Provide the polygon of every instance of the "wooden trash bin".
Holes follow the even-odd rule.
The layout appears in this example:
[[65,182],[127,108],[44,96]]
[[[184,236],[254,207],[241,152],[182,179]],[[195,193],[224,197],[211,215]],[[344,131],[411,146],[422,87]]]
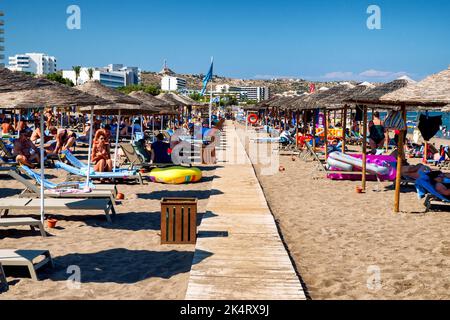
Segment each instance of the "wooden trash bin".
[[161,244],[195,244],[197,237],[197,204],[198,200],[194,198],[163,198],[161,202]]

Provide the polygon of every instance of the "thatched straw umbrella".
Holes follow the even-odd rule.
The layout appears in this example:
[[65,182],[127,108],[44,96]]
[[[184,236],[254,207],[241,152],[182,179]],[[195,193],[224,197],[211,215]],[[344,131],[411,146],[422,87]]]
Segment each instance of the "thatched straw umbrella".
[[132,97],[139,100],[147,105],[154,107],[159,110],[159,114],[176,114],[176,113],[173,109],[173,105],[163,100],[159,99],[152,95],[143,91],[134,91],[128,95]]
[[[52,106],[56,105],[69,107],[74,106],[97,105],[103,105],[110,104],[110,101],[87,94],[64,85],[40,78],[34,78],[18,72],[12,72],[6,69],[0,69],[0,105],[4,108],[25,108],[38,107],[42,109],[46,106]],[[44,181],[45,177],[44,158],[45,156],[43,138],[40,144],[40,154],[41,180]],[[43,222],[45,213],[44,192],[44,183],[41,183],[40,189],[41,215],[41,221]],[[44,111],[40,111],[40,129],[42,136],[44,133]],[[87,189],[89,186],[89,175],[85,185]]]
[[[180,113],[174,109],[175,105],[173,104],[158,98],[148,93],[141,91],[134,91],[129,94],[130,96],[139,100],[160,110],[158,114],[161,118],[165,115],[176,115]],[[154,133],[155,121],[155,117],[153,114],[152,119],[152,130]]]
[[[442,108],[446,110],[445,106],[450,103],[450,67],[448,69],[436,74],[432,75],[421,81],[385,95],[380,98],[381,103],[387,103],[401,107],[401,108],[405,120],[406,117],[406,109],[416,108],[418,107],[438,109]],[[400,196],[401,160],[403,157],[403,140],[401,136],[399,139],[399,156],[397,166],[397,175],[394,209],[395,213],[400,211]],[[427,153],[428,142],[425,142],[425,158]],[[408,131],[404,130],[401,135],[406,135]]]
[[[173,107],[184,108],[193,106],[193,104],[172,93],[161,93],[155,97],[166,102],[172,106]],[[161,130],[163,127],[164,117],[162,115],[161,120]]]
[[441,107],[450,103],[450,66],[448,69],[436,74],[432,75],[417,83],[383,96],[379,99],[384,103],[387,103],[395,105],[400,105],[404,104],[411,106]]
[[343,152],[345,152],[346,144],[347,117],[349,105],[343,101],[345,101],[354,95],[363,93],[364,92],[375,87],[376,86],[368,82],[363,82],[353,87],[343,90],[336,92],[332,95],[324,98],[320,100],[320,104],[325,108],[329,110],[333,110],[342,109],[343,114],[342,115],[343,134],[342,147]]
[[[106,87],[97,81],[89,81],[76,87],[79,91],[91,94],[92,95],[106,99],[112,102],[112,104],[98,108],[96,108],[95,113],[103,115],[117,115],[118,119],[117,120],[116,141],[114,157],[114,171],[116,170],[118,149],[118,143],[120,130],[119,129],[121,114],[131,115],[155,112],[157,111],[149,106],[143,105],[141,101],[111,88]],[[91,127],[90,133],[89,146],[88,165],[90,165],[91,157],[91,148],[93,131]],[[90,110],[86,109],[80,110],[83,112],[90,112],[91,126],[93,126],[93,121],[94,109],[92,106]]]
[[[367,105],[383,106],[386,108],[392,108],[392,104],[390,102],[382,101],[381,98],[386,95],[413,84],[413,82],[409,79],[398,79],[393,81],[376,87],[354,95],[350,98],[346,100],[346,102],[358,104],[363,104],[363,119],[364,117],[363,126],[363,157],[362,188],[366,189],[366,170],[367,160],[366,153],[367,127]],[[401,173],[404,149],[403,142],[403,137],[401,133],[400,135],[398,144],[397,175],[395,197],[395,206],[394,210],[398,213],[400,187]],[[406,125],[406,111],[403,105],[402,110],[403,117]],[[406,135],[406,129],[402,132]]]

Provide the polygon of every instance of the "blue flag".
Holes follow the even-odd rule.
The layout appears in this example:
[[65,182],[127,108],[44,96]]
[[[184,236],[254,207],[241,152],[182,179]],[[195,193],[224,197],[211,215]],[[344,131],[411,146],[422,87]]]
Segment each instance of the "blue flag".
[[203,87],[201,93],[202,97],[206,91],[208,83],[212,80],[213,76],[213,61],[211,61],[211,65],[209,70],[206,76],[204,77],[203,82]]

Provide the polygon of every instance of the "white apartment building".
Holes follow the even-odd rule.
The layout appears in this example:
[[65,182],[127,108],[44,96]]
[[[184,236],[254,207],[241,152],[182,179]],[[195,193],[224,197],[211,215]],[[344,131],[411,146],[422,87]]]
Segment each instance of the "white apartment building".
[[240,87],[239,90],[241,94],[241,96],[244,96],[247,100],[251,100],[259,102],[270,98],[270,89],[267,87]]
[[89,71],[90,68],[85,67],[81,68],[79,77],[76,79],[75,71],[71,70],[63,70],[63,78],[69,79],[75,84],[79,85],[84,83],[90,80],[95,80],[108,87],[113,88],[117,88],[126,86],[131,85],[139,84],[141,81],[141,72],[139,68],[135,67],[125,67],[121,64],[111,64],[106,67],[102,68],[92,68],[93,70],[92,79],[90,78]]
[[38,75],[42,75],[54,73],[57,71],[57,61],[55,57],[46,54],[40,53],[27,53],[25,54],[18,54],[14,56],[9,57],[9,63],[8,68],[12,71],[16,71],[29,72]]
[[267,87],[239,87],[231,86],[227,84],[219,84],[221,85],[216,85],[214,93],[216,95],[232,95],[236,96],[239,100],[243,101],[247,100],[251,100],[259,102],[270,98],[270,89]]
[[185,79],[171,76],[163,76],[161,80],[161,90],[166,91],[185,91],[186,89],[187,82]]

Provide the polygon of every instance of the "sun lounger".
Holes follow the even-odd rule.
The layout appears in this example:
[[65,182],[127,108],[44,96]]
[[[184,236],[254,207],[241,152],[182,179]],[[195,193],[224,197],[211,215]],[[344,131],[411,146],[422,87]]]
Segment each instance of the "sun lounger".
[[42,237],[46,237],[46,233],[44,229],[43,225],[40,220],[38,220],[31,218],[0,218],[0,227],[24,226],[29,226],[33,232],[34,230],[35,232],[35,227],[39,229]]
[[136,151],[132,144],[130,143],[119,143],[120,146],[125,156],[129,162],[130,164],[131,169],[138,168],[147,168],[154,167],[154,165],[153,164],[144,162],[143,160]]
[[3,141],[3,140],[0,139],[0,164],[5,165],[17,165],[17,163],[15,159],[16,157],[12,155],[12,154],[8,148],[6,146]]
[[[76,168],[81,169],[87,170],[88,166],[87,164],[81,161],[72,154],[69,150],[64,150],[66,151],[61,152],[61,154],[72,166]],[[116,172],[126,172],[130,170],[126,169],[116,168]],[[92,168],[93,168],[92,164],[91,167]]]
[[[91,172],[90,177],[92,179],[112,179],[137,180],[142,186],[143,182],[142,177],[138,172],[134,171],[123,171],[121,172]],[[86,169],[80,169],[66,164],[58,161],[54,164],[57,169],[62,169],[73,175],[81,177],[87,177],[87,173]]]
[[[55,199],[46,199],[45,204],[46,210],[74,210],[78,211],[89,210],[99,210],[104,211],[107,221],[111,223],[112,221],[110,215],[115,216],[116,212],[111,199]],[[10,210],[31,210],[38,211],[40,208],[40,199],[24,198],[4,198],[0,199],[0,210],[4,210],[4,216],[8,215]]]
[[[24,250],[4,249],[0,249],[0,263],[4,266],[23,266],[27,267],[33,280],[38,281],[39,279],[36,272],[42,267],[46,265],[50,265],[53,269],[53,262],[49,250]],[[38,261],[38,257],[42,257],[40,261]]]
[[415,186],[418,194],[418,198],[421,199],[425,198],[424,205],[426,208],[426,212],[430,211],[432,203],[430,202],[435,201],[443,203],[450,203],[450,199],[444,196],[437,192],[437,191],[432,184],[428,176],[424,174],[421,174],[420,178],[416,180]]
[[[85,186],[85,182],[79,183],[69,182],[57,184],[51,182],[45,179],[44,182],[45,194],[50,197],[73,198],[111,198],[113,202],[117,194],[117,187],[113,185],[90,184],[89,187],[91,191],[89,192],[82,192]],[[16,171],[10,170],[8,173],[11,177],[25,185],[26,189],[22,192],[21,196],[32,196],[34,195],[39,196],[40,192],[40,188],[37,186],[41,184],[41,176],[26,166],[21,166]],[[24,178],[18,171],[23,172],[36,183],[34,184],[29,180]]]

